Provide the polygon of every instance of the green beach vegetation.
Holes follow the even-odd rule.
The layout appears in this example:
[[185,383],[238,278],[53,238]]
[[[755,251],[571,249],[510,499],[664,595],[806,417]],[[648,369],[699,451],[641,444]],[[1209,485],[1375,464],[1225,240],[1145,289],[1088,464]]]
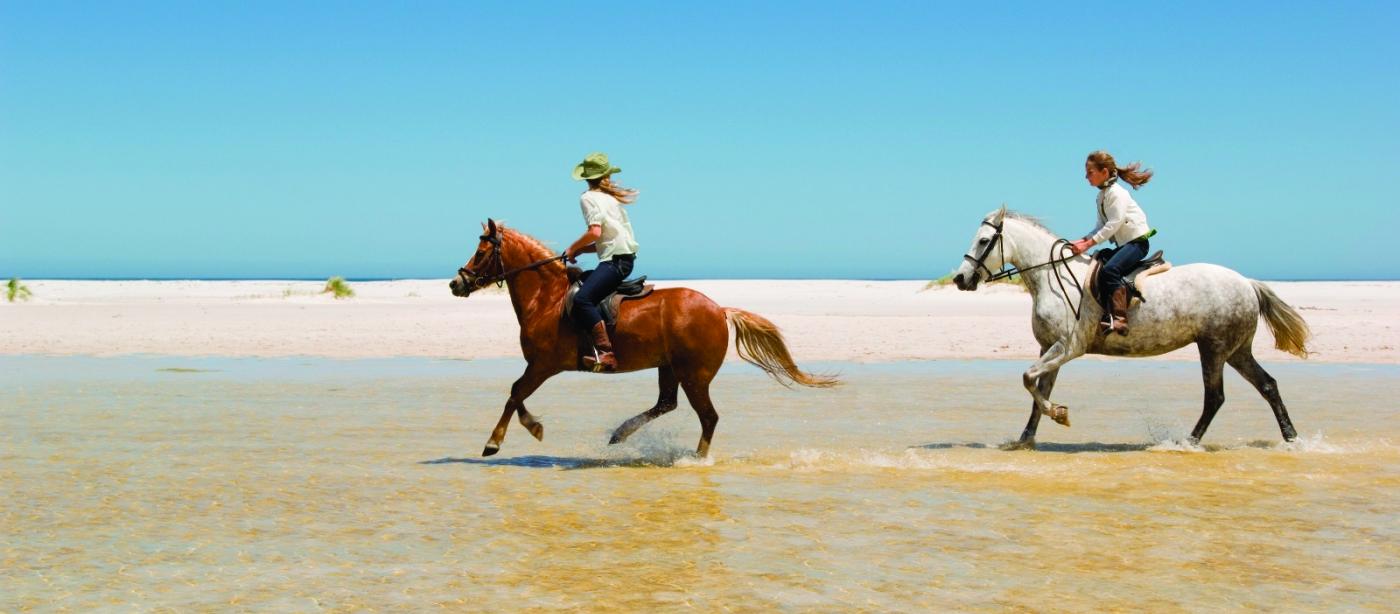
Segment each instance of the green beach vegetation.
[[[931,281],[924,286],[923,290],[927,290],[937,288],[941,288],[952,285],[955,274],[950,273],[942,277]],[[1019,275],[1012,275],[1006,278],[999,279],[990,283],[1009,284],[1020,286],[1024,289],[1024,286]]]
[[6,286],[6,297],[8,302],[27,301],[32,297],[32,293],[27,286],[22,283],[18,277],[13,277],[8,282]]
[[333,293],[334,298],[339,299],[353,297],[354,291],[342,276],[333,276],[327,282],[321,293]]

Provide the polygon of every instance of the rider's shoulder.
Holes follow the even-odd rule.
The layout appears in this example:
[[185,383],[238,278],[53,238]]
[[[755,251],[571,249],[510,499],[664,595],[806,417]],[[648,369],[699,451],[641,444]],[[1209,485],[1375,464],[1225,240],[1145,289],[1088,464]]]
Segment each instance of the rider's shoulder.
[[1100,191],[1099,198],[1102,200],[1116,200],[1124,198],[1131,199],[1131,195],[1121,182],[1117,182],[1105,189]]
[[597,190],[587,190],[580,195],[581,202],[593,204],[602,205],[613,204],[618,202],[615,198],[608,194]]

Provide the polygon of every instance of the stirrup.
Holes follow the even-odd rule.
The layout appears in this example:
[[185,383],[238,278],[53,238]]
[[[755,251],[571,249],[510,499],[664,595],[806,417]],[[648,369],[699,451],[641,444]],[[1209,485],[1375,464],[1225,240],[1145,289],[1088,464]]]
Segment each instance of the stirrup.
[[1126,336],[1129,332],[1129,328],[1125,318],[1110,317],[1109,322],[1100,322],[1101,334],[1117,333],[1121,336]]
[[[601,358],[601,356],[596,347],[592,349],[593,355],[591,356],[585,355],[581,357],[581,363],[587,370],[593,373],[606,373],[615,372],[616,369],[609,370],[604,364]],[[614,353],[614,361],[616,360]]]

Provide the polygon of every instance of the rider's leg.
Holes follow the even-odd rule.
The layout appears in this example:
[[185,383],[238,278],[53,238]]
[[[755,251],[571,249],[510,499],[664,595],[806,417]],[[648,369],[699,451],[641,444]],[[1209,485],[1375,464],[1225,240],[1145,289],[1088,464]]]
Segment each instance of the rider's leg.
[[1109,329],[1126,331],[1126,314],[1128,303],[1126,283],[1124,276],[1131,271],[1147,255],[1148,243],[1145,239],[1129,242],[1116,249],[1101,269],[1100,278],[1100,299],[1106,313],[1111,314]]
[[[610,371],[616,369],[616,362],[600,309],[600,302],[614,292],[632,268],[631,259],[615,258],[601,263],[575,294],[573,311],[577,323],[585,335],[590,335],[597,354],[596,364],[604,371]],[[587,366],[594,363],[593,357],[585,357],[584,361]]]
[[1111,293],[1106,286],[1108,275],[1106,270],[1108,261],[1117,253],[1118,248],[1103,248],[1093,255],[1101,263],[1096,281],[1097,294],[1095,298],[1102,310],[1101,321],[1105,323],[1109,322],[1110,304],[1109,297]]

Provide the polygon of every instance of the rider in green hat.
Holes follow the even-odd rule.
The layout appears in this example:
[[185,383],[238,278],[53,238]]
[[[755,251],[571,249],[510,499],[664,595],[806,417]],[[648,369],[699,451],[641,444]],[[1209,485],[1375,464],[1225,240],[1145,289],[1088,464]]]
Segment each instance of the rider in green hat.
[[611,165],[605,153],[591,153],[573,169],[573,179],[587,181],[588,189],[580,196],[580,204],[587,229],[563,254],[571,263],[579,253],[597,252],[600,264],[587,278],[575,295],[572,312],[576,322],[582,330],[591,332],[596,355],[584,357],[585,366],[598,371],[611,372],[616,370],[617,364],[599,305],[608,295],[612,294],[633,270],[638,246],[624,206],[634,202],[637,192],[612,182],[611,176],[622,171]]

